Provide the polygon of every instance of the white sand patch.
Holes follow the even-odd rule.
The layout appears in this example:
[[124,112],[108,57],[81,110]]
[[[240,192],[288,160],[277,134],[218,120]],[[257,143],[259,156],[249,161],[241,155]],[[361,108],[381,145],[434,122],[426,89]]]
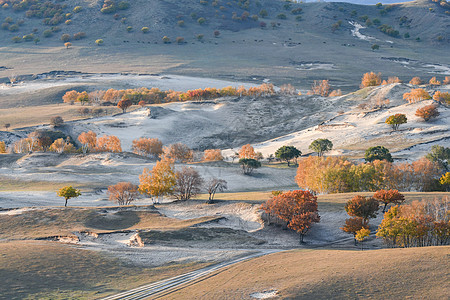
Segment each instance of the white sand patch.
[[272,298],[277,296],[278,292],[277,290],[269,290],[267,291],[259,292],[255,292],[250,294],[250,297],[257,299],[267,299]]
[[374,37],[368,36],[361,33],[360,30],[363,29],[367,28],[356,22],[350,21],[349,20],[349,24],[355,27],[351,30],[352,36],[356,37],[361,40],[368,41],[376,40]]
[[446,65],[434,64],[426,64],[425,67],[433,69],[427,73],[436,73],[444,75],[450,75],[450,66]]

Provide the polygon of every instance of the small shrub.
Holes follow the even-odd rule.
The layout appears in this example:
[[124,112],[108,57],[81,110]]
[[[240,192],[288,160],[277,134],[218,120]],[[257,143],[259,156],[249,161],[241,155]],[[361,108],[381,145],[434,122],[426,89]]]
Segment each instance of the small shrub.
[[46,29],[48,30],[43,31],[43,36],[46,38],[48,38],[52,36],[53,34],[53,33],[50,29]]
[[102,39],[98,39],[94,42],[98,45],[96,46],[100,46],[104,44],[104,40]]
[[185,43],[185,41],[183,37],[177,37],[176,40],[177,44],[181,44]]
[[68,19],[70,20],[66,20],[65,23],[66,25],[70,25],[72,22],[72,20]]
[[197,37],[198,42],[199,41],[203,40],[204,36],[203,34],[197,34],[196,39]]
[[76,6],[73,10],[74,13],[78,13],[82,11],[84,9],[80,6]]
[[71,38],[72,37],[68,34],[64,34],[61,36],[61,40],[64,42],[68,42]]
[[179,20],[177,23],[178,26],[180,27],[184,27],[185,25],[185,21],[183,20]]
[[206,19],[202,17],[198,19],[197,20],[198,24],[203,25],[206,23]]
[[287,17],[284,13],[281,13],[277,15],[277,18],[280,19],[284,20],[288,18]]
[[425,121],[429,121],[430,119],[435,118],[439,116],[439,113],[436,105],[431,104],[418,109],[416,111],[415,115],[421,118]]
[[144,33],[144,34],[149,32],[149,28],[147,27],[142,27],[141,31]]
[[22,40],[23,39],[18,36],[13,36],[11,40],[15,43],[20,43]]
[[127,26],[126,31],[128,32],[132,32],[133,28],[132,26]]

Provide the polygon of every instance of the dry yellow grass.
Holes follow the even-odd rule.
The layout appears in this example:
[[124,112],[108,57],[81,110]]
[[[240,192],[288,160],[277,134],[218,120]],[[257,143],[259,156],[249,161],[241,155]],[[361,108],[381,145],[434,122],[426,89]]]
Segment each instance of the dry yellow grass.
[[122,230],[144,229],[165,230],[170,230],[183,228],[214,219],[217,217],[204,217],[186,220],[181,220],[170,218],[163,216],[156,211],[136,211],[132,210],[124,211],[119,211],[113,214],[108,215],[101,213],[102,208],[85,208],[81,209],[77,208],[53,208],[51,209],[31,210],[18,215],[10,215],[4,214],[0,215],[0,238],[7,239],[30,239],[43,238],[55,236],[73,236],[73,231],[88,231],[100,233]]
[[51,242],[37,241],[9,241],[0,243],[0,299],[91,299],[100,298],[139,286],[152,281],[156,281],[171,277],[203,267],[207,265],[198,263],[180,264],[174,264],[158,267],[140,267],[103,255],[97,251],[90,251],[71,246]]
[[216,275],[191,285],[162,299],[252,299],[249,294],[274,289],[279,291],[277,299],[419,299],[447,299],[450,293],[449,286],[449,264],[450,246],[400,249],[389,249],[365,251],[321,250],[292,251],[269,255],[236,265]]

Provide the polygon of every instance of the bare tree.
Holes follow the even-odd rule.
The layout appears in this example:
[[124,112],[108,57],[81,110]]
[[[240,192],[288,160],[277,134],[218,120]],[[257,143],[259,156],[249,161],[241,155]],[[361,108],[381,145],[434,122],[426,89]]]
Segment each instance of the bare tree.
[[207,204],[209,204],[213,203],[214,197],[217,191],[218,192],[222,192],[227,189],[227,183],[225,180],[221,179],[214,178],[207,182],[206,186],[208,190],[209,196],[209,200],[208,198]]
[[139,193],[138,190],[138,186],[133,184],[129,182],[120,182],[115,185],[109,186],[108,188],[109,200],[114,201],[115,201],[120,205],[127,205],[129,204],[136,199]]
[[176,178],[175,197],[179,200],[189,200],[193,196],[194,196],[200,192],[202,184],[203,184],[203,180],[198,171],[190,167],[183,167],[181,171],[176,171]]
[[13,73],[9,75],[8,78],[10,82],[11,86],[13,86],[17,81],[17,76]]

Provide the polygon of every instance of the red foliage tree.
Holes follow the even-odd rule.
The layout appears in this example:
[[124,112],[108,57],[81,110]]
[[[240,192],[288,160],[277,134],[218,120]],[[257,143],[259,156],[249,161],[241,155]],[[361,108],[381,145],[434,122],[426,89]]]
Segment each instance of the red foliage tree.
[[379,209],[379,205],[378,201],[373,198],[367,198],[363,196],[357,195],[346,203],[345,208],[346,211],[350,216],[363,218],[363,224],[367,226],[369,218],[376,218],[376,213]]
[[357,232],[363,228],[367,229],[370,227],[366,224],[364,224],[364,222],[362,218],[358,217],[354,217],[345,220],[345,225],[340,229],[347,233],[353,234],[355,243],[355,246],[357,241],[355,237]]
[[120,109],[122,109],[122,112],[125,113],[126,111],[132,104],[131,100],[127,99],[123,99],[118,102],[117,107]]
[[375,199],[383,203],[384,203],[383,212],[384,213],[388,204],[402,204],[405,200],[405,198],[403,194],[399,193],[399,191],[398,190],[394,190],[390,189],[392,190],[382,190],[376,191],[373,197]]
[[295,190],[283,193],[270,199],[260,207],[269,215],[273,215],[287,223],[287,227],[294,230],[300,234],[300,242],[303,243],[304,236],[311,227],[313,223],[317,223],[321,220],[318,214],[318,210],[317,197],[308,191]]

